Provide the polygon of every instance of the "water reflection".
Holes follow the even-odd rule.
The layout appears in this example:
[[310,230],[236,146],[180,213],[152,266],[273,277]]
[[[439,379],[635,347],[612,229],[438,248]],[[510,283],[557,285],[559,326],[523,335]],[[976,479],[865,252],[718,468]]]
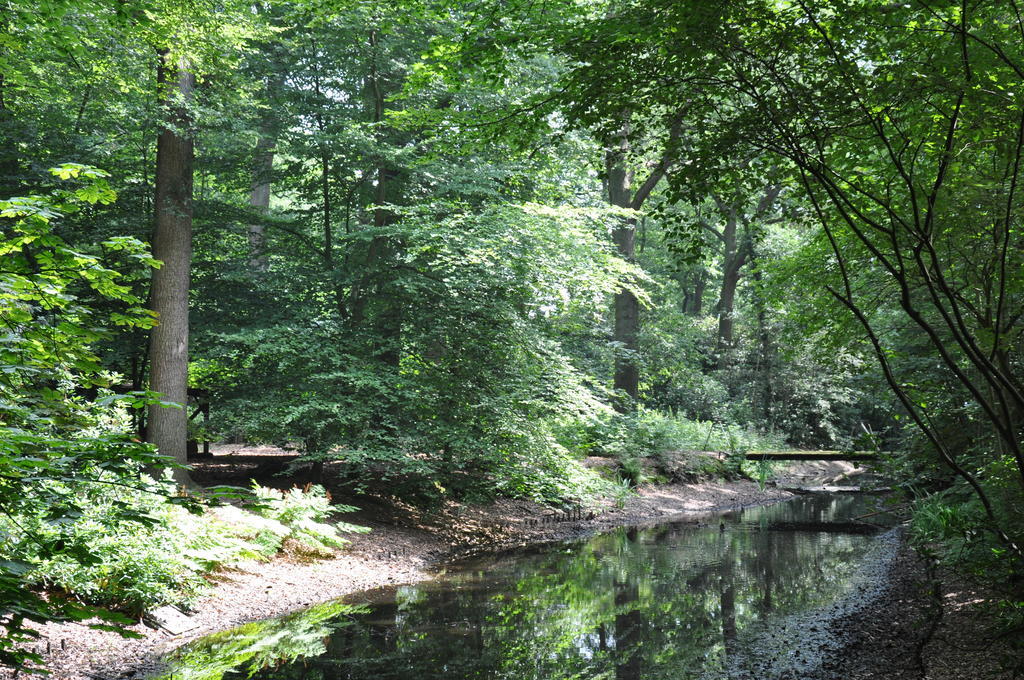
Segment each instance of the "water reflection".
[[278,622],[269,641],[251,632],[252,643],[265,652],[258,663],[198,665],[195,658],[213,658],[209,642],[199,641],[182,650],[178,668],[164,677],[184,680],[253,678],[283,680],[486,678],[565,680],[580,678],[630,680],[697,678],[724,667],[746,628],[756,621],[779,617],[831,601],[841,593],[873,539],[847,520],[865,512],[863,497],[802,498],[784,504],[661,525],[650,529],[622,529],[584,542],[525,555],[465,563],[445,577],[426,584],[371,591],[348,598],[347,602],[364,608],[344,611],[313,626],[299,623],[305,639],[318,641],[308,655],[284,654],[273,660],[273,643],[293,651],[296,646]]

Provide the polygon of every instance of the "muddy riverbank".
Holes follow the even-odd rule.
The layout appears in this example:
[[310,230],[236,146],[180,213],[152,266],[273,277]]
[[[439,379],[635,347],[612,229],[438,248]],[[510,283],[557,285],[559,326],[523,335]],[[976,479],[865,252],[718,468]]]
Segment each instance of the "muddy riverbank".
[[[685,513],[696,522],[718,521],[701,515],[787,499],[791,494],[747,481],[648,486],[621,504],[610,501],[598,508],[562,513],[528,502],[507,500],[480,506],[449,504],[429,512],[392,503],[368,504],[354,521],[371,526],[372,533],[354,537],[352,547],[329,560],[305,561],[300,554],[288,553],[272,561],[216,574],[211,590],[191,614],[191,630],[175,636],[140,623],[132,628],[142,638],[125,641],[113,634],[63,623],[44,626],[40,643],[56,680],[108,680],[146,677],[158,656],[207,633],[257,619],[280,615],[356,591],[383,585],[423,581],[448,561],[476,552],[493,552],[582,537],[623,525],[645,525]],[[937,570],[907,547],[900,529],[885,534],[860,568],[855,586],[838,603],[780,623],[750,647],[746,663],[735,663],[725,671],[730,680],[776,679],[825,680],[871,679],[980,680],[1013,677],[999,668],[999,656],[1009,648],[1005,641],[992,645],[994,632],[976,604],[989,595],[952,570]]]
[[747,481],[646,486],[619,504],[611,500],[588,510],[561,512],[527,501],[504,500],[488,505],[447,504],[430,512],[395,503],[366,504],[357,516],[344,519],[371,527],[371,533],[353,536],[352,546],[328,560],[307,561],[302,555],[289,551],[271,561],[214,573],[210,592],[197,603],[188,623],[191,629],[175,636],[140,622],[129,629],[142,637],[128,640],[109,632],[92,630],[76,624],[51,624],[41,627],[36,649],[42,652],[54,680],[108,680],[144,677],[159,656],[204,634],[254,620],[285,614],[347,593],[390,584],[415,582],[430,578],[432,571],[451,559],[482,551],[499,551],[580,537],[621,525],[639,524],[682,513],[702,514],[779,501],[792,497],[789,493]]
[[1010,640],[999,637],[989,612],[979,605],[994,595],[964,575],[923,558],[907,545],[905,528],[898,527],[879,537],[875,546],[864,559],[846,595],[830,605],[771,623],[770,629],[750,631],[753,638],[741,654],[736,655],[725,676],[730,680],[992,680],[1018,677],[1002,666],[1010,659]]
[[998,595],[972,577],[951,567],[938,565],[920,556],[902,540],[893,545],[892,552],[869,567],[882,587],[873,597],[865,598],[859,605],[829,621],[828,634],[841,643],[838,651],[830,655],[817,674],[807,676],[807,680],[882,680],[1000,680],[1021,677],[1020,640],[1001,633],[997,628],[993,602]]

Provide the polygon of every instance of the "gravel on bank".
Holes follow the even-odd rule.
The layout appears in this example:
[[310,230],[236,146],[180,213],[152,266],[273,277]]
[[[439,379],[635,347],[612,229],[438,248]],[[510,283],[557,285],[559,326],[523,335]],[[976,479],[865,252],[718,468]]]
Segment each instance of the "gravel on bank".
[[830,634],[843,641],[842,648],[834,654],[817,675],[809,676],[807,680],[883,680],[1005,680],[1022,677],[1009,668],[1021,664],[1020,651],[1012,648],[1010,638],[999,635],[991,603],[1000,597],[991,588],[950,566],[937,565],[921,556],[902,540],[880,577],[884,586],[878,596],[866,599],[862,606],[833,620],[829,627]]
[[[750,632],[748,642],[730,659],[723,676],[729,680],[1005,680],[1019,676],[1003,667],[1011,652],[1007,639],[999,639],[993,621],[979,605],[995,597],[980,584],[949,567],[938,566],[917,553],[908,544],[904,527],[898,527],[881,535],[863,560],[844,596],[831,604],[767,623]],[[705,680],[724,680],[719,673]]]

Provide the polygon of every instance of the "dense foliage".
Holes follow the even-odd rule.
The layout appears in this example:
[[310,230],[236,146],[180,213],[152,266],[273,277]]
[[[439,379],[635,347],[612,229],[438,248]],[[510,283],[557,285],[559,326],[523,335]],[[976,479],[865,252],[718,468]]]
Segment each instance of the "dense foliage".
[[[153,0],[30,3],[13,0],[0,18],[0,543],[1,662],[19,663],[26,621],[88,615],[73,599],[135,611],[188,594],[194,574],[221,560],[252,541],[273,553],[288,535],[326,550],[340,541],[320,524],[328,502],[306,494],[291,529],[206,533],[175,505],[196,504],[141,473],[169,465],[186,484],[188,475],[141,442],[155,417],[188,406],[188,396],[146,393],[155,372],[157,303],[184,310],[182,339],[161,347],[192,390],[209,396],[213,417],[205,429],[181,416],[168,431],[179,465],[188,439],[268,443],[297,451],[312,477],[329,467],[352,492],[394,495],[422,504],[506,495],[559,504],[620,492],[646,475],[642,458],[669,461],[676,451],[791,447],[885,450],[886,469],[913,498],[920,540],[998,575],[1019,577],[1024,561],[1024,494],[1020,165],[1024,148],[1022,21],[1012,1],[918,3],[611,0],[533,3],[347,2],[199,3]],[[180,226],[167,263],[188,285],[154,293],[153,221]],[[595,454],[619,459],[619,479],[606,480],[581,463]],[[291,497],[267,497],[263,520],[276,523]],[[73,596],[42,598],[29,581]]]
[[[0,374],[0,508],[3,540],[0,588],[6,633],[0,640],[0,661],[14,664],[31,657],[16,644],[34,637],[27,621],[45,621],[55,617],[90,618],[97,610],[55,597],[45,598],[24,588],[26,576],[40,560],[67,560],[79,566],[101,562],[101,549],[76,532],[89,509],[114,486],[137,478],[140,469],[158,460],[152,450],[131,440],[117,422],[124,413],[112,407],[113,395],[89,399],[110,383],[93,346],[114,325],[146,327],[152,320],[125,282],[124,269],[131,269],[133,259],[150,262],[137,239],[110,239],[81,251],[55,233],[55,222],[80,205],[114,200],[103,172],[70,163],[52,171],[57,177],[83,179],[82,185],[50,195],[0,201],[0,216],[5,222],[0,244],[4,265],[0,278],[0,318],[3,322],[3,370]],[[114,502],[92,520],[109,531],[122,524],[145,526],[153,521],[137,504]],[[102,300],[116,302],[118,307],[108,311],[99,309]],[[144,493],[142,481],[133,482]]]

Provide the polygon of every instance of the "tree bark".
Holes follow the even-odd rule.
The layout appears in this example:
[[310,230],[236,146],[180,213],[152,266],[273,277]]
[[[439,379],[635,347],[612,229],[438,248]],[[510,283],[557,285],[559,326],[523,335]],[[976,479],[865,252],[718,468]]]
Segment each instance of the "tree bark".
[[711,229],[723,243],[723,281],[716,310],[719,320],[716,352],[718,369],[728,367],[729,353],[734,345],[734,321],[736,292],[743,268],[751,257],[753,252],[754,231],[757,225],[773,207],[781,191],[781,183],[766,186],[752,216],[747,217],[743,212],[738,198],[728,205],[717,196],[714,200],[725,222],[721,232]]
[[[187,462],[187,411],[189,308],[194,144],[188,107],[194,92],[195,80],[186,63],[169,64],[166,51],[158,68],[158,84],[161,98],[167,108],[166,121],[158,137],[157,146],[153,256],[164,264],[152,274],[151,304],[159,322],[151,332],[149,352],[151,390],[160,394],[163,401],[179,404],[180,408],[151,405],[148,412],[147,441],[156,445],[159,452],[180,464]],[[173,473],[179,482],[190,483],[187,471],[177,468]]]
[[[363,322],[371,289],[381,303],[375,322],[377,341],[374,353],[386,365],[397,368],[401,361],[402,327],[403,312],[401,302],[383,288],[389,282],[382,279],[375,287],[368,283],[355,288],[353,296],[353,321]],[[385,125],[386,106],[390,80],[387,73],[382,73],[378,67],[380,48],[380,29],[374,28],[369,31],[368,40],[372,53],[370,69],[365,85],[368,107],[374,127],[374,134],[381,148],[394,143],[388,140],[389,133],[395,132]],[[385,207],[389,203],[396,203],[401,190],[397,187],[400,173],[383,152],[378,159],[372,174],[375,179],[373,221],[374,228],[381,229],[394,223],[397,217],[393,211]],[[402,248],[401,241],[384,234],[378,234],[370,241],[366,258],[366,269],[370,272],[398,256]]]
[[[629,410],[639,394],[639,369],[636,362],[637,343],[639,332],[639,303],[635,295],[629,290],[621,289],[615,294],[614,309],[615,320],[613,338],[616,345],[616,353],[614,377],[614,389],[623,391],[631,400],[621,405],[620,410]],[[608,152],[606,160],[608,178],[607,182],[609,203],[615,207],[631,208],[633,203],[632,187],[633,173],[626,168],[624,156],[627,148],[625,136],[619,148]],[[635,258],[636,219],[624,218],[619,220],[613,232],[613,239],[619,256],[631,263]]]
[[[661,158],[653,166],[645,179],[633,188],[634,175],[627,165],[627,157],[630,147],[630,124],[627,116],[623,123],[617,145],[606,152],[605,159],[607,178],[605,182],[609,203],[617,207],[640,210],[655,188],[665,175],[677,152],[676,145],[681,135],[683,110],[674,115],[669,126],[669,139],[664,148]],[[615,407],[621,412],[632,410],[639,396],[639,367],[636,360],[641,323],[639,301],[631,291],[621,288],[615,296],[615,326],[612,338],[617,347],[613,386],[627,395],[629,400],[620,401]],[[613,240],[620,257],[629,262],[635,261],[637,221],[634,217],[619,220],[613,232]]]
[[[254,171],[249,202],[261,218],[269,211],[274,154],[274,140],[269,130],[263,129],[255,147]],[[268,260],[265,251],[265,234],[264,225],[259,221],[248,226],[247,234],[250,252],[250,268],[257,273],[267,272]]]
[[742,263],[738,263],[734,260],[725,269],[717,308],[718,316],[717,352],[718,356],[718,367],[723,368],[727,363],[727,354],[734,344],[734,331],[735,297],[741,275],[740,270]]
[[761,387],[760,391],[761,409],[763,422],[774,428],[774,417],[773,406],[775,400],[773,378],[775,359],[775,350],[764,297],[764,290],[761,266],[758,261],[759,254],[756,245],[752,245],[751,256],[755,285],[753,293],[753,300],[756,311],[760,349],[757,365],[756,375]]
[[685,314],[696,317],[702,315],[703,305],[703,298],[707,282],[707,275],[702,267],[678,279],[683,289],[683,299],[681,305],[681,311]]
[[746,260],[747,252],[745,245],[738,242],[736,209],[733,205],[721,210],[726,220],[721,233],[724,248],[723,261],[723,278],[716,310],[718,317],[718,327],[716,352],[718,369],[725,368],[728,364],[728,354],[734,343],[734,323],[735,297],[743,266]]

